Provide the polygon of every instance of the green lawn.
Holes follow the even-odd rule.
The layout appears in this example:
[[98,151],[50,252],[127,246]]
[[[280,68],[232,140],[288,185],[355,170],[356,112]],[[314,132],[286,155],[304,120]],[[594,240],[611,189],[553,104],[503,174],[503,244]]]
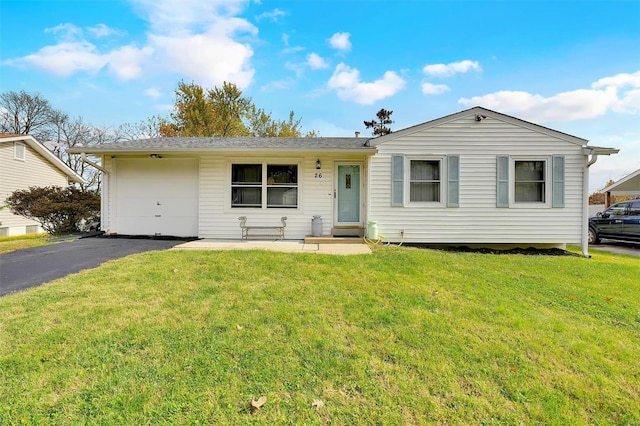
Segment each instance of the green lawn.
[[[594,251],[594,258],[454,253],[406,248],[387,248],[367,256],[331,256],[250,251],[164,251],[130,256],[29,291],[0,298],[0,424],[330,424],[334,425],[477,424],[631,424],[640,420],[640,259]],[[267,402],[259,409],[251,409],[251,401],[264,396]],[[322,401],[323,407],[313,407],[314,400]]]
[[47,240],[51,238],[51,236],[47,234],[29,234],[27,235],[23,235],[7,237],[0,237],[0,254],[23,249],[53,244]]

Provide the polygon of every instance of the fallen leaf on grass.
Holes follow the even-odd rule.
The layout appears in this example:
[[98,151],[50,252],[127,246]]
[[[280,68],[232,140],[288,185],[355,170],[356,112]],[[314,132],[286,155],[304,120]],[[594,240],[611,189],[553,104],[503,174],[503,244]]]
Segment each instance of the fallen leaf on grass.
[[319,409],[325,406],[324,402],[318,399],[314,399],[312,405],[312,406],[316,408],[317,411]]
[[256,402],[256,400],[252,400],[251,403],[252,410],[254,410],[254,411],[259,409],[266,403],[267,399],[265,396],[261,396]]
[[614,298],[610,297],[605,297],[605,299],[608,303],[609,302]]
[[174,273],[177,273],[178,271],[177,267],[176,269],[175,267],[173,270]]
[[243,326],[239,325],[236,326],[237,330],[242,330],[243,328]]

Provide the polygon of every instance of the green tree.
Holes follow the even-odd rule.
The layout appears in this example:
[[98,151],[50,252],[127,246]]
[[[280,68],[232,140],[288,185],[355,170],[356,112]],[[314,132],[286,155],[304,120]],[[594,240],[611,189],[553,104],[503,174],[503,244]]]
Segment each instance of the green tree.
[[75,232],[79,231],[79,225],[82,219],[89,220],[97,218],[100,212],[100,197],[98,193],[90,190],[84,191],[78,188],[70,186],[64,188],[57,186],[31,187],[27,190],[16,190],[6,200],[7,205],[12,213],[37,221],[45,231],[53,235]]
[[[189,84],[180,82],[176,91],[176,100],[170,119],[160,124],[160,135],[165,136],[213,136],[226,137],[243,136],[266,137],[302,137],[301,119],[296,119],[293,111],[290,112],[288,120],[279,120],[272,118],[271,114],[256,106],[251,98],[243,96],[242,92],[235,84],[224,82],[222,86],[207,90],[194,83]],[[310,132],[305,136],[315,136],[315,132]]]
[[376,114],[378,120],[364,121],[365,128],[372,128],[372,136],[380,136],[388,134],[392,132],[392,131],[387,125],[394,123],[390,118],[393,112],[389,110],[382,108]]

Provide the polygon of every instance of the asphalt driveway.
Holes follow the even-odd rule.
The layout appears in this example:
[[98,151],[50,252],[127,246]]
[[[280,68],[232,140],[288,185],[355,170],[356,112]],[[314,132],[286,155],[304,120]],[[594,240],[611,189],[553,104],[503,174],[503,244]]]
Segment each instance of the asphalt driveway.
[[633,256],[640,257],[640,243],[635,243],[612,240],[603,239],[600,244],[595,244],[589,245],[590,249],[601,250],[612,252],[618,254],[623,254]]
[[0,296],[13,292],[40,285],[46,282],[86,269],[94,268],[109,260],[147,251],[168,249],[185,242],[181,240],[162,240],[92,237],[40,247],[16,251],[0,255]]

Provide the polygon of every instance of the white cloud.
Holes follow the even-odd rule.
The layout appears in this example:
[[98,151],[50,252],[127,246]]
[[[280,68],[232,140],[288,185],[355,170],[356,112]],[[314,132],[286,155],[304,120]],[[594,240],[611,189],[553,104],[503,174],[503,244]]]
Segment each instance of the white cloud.
[[265,12],[255,17],[256,21],[261,21],[261,20],[266,18],[272,21],[273,22],[277,22],[278,18],[284,16],[286,16],[285,12],[282,11],[277,8],[270,12]]
[[270,93],[280,91],[288,90],[296,84],[296,80],[291,78],[286,79],[274,81],[260,87],[260,90],[265,93]]
[[605,114],[617,100],[615,88],[602,91],[581,89],[575,91],[562,93],[546,98],[540,95],[535,95],[521,91],[501,91],[487,95],[474,97],[469,99],[465,98],[460,99],[459,103],[469,107],[477,105],[515,115],[534,122],[565,121],[592,118]]
[[154,87],[153,87],[146,89],[144,92],[145,95],[153,99],[157,99],[161,97],[162,96],[162,92],[158,89]]
[[14,60],[9,60],[2,62],[6,64],[18,66],[34,66],[45,70],[57,75],[68,76],[76,72],[80,71],[93,73],[97,72],[107,64],[107,59],[97,51],[97,47],[86,41],[80,42],[63,42],[53,46],[45,46],[36,53]]
[[251,66],[248,60],[253,54],[251,47],[237,42],[227,37],[217,37],[211,34],[200,34],[182,37],[150,36],[150,43],[158,53],[157,55],[165,69],[185,75],[207,86],[220,85],[225,81],[231,81],[241,88],[245,88],[251,83],[255,71]]
[[310,68],[314,70],[321,69],[329,68],[329,65],[322,57],[315,53],[310,53],[312,54],[307,55],[306,60],[307,58],[307,64]]
[[382,78],[370,83],[361,82],[359,71],[340,62],[336,67],[328,83],[328,88],[336,91],[339,98],[343,100],[355,102],[359,104],[371,104],[377,101],[394,95],[405,87],[406,82],[394,72],[390,71],[385,72]]
[[60,24],[54,27],[44,29],[44,32],[53,34],[57,37],[62,40],[73,40],[77,37],[82,35],[82,29],[70,23],[63,23],[65,24]]
[[[534,122],[568,121],[598,117],[612,111],[621,113],[636,114],[640,113],[640,71],[633,74],[619,74],[615,76],[602,78],[591,85],[592,89],[579,89],[560,93],[547,97],[522,91],[501,91],[481,96],[460,99],[459,103],[468,107],[478,105],[515,115]],[[627,90],[630,85],[633,89]]]
[[99,24],[92,27],[87,27],[87,31],[93,35],[94,37],[99,38],[106,37],[114,35],[119,35],[120,31],[113,29],[109,27],[104,24]]
[[632,74],[623,73],[610,77],[606,77],[592,83],[591,87],[595,89],[605,88],[615,88],[621,94],[618,102],[613,108],[616,112],[636,114],[640,112],[640,70]]
[[463,60],[463,61],[446,64],[435,64],[427,65],[423,68],[423,72],[429,76],[440,77],[450,77],[459,73],[466,73],[470,71],[481,71],[482,69],[478,62],[469,60]]
[[335,49],[343,51],[347,51],[351,49],[350,33],[335,33],[328,41],[331,47]]
[[450,88],[446,85],[439,84],[423,83],[422,86],[422,93],[428,95],[436,95],[444,93],[450,90]]
[[246,0],[218,0],[212,1],[190,0],[133,0],[132,2],[141,16],[149,22],[152,34],[177,35],[182,35],[202,32],[222,22],[233,20],[235,16],[241,13],[246,5]]
[[[97,72],[104,68],[120,80],[136,79],[151,71],[158,73],[178,73],[186,79],[205,85],[218,85],[225,81],[231,81],[245,89],[253,80],[254,70],[250,62],[254,51],[248,42],[237,41],[238,37],[256,36],[258,29],[246,20],[236,17],[247,4],[247,0],[220,0],[204,2],[197,0],[133,0],[134,8],[148,21],[147,42],[143,46],[123,45],[107,50],[101,49],[84,38],[84,30],[70,23],[62,24],[46,30],[60,40],[56,45],[42,47],[38,52],[17,59],[5,60],[3,64],[18,66],[32,66],[60,75],[68,76],[80,72]],[[103,24],[86,28],[87,34],[97,37],[106,37],[120,34]]]
[[596,89],[599,88],[609,87],[611,86],[621,88],[628,86],[635,88],[640,88],[640,71],[631,74],[625,73],[618,74],[612,77],[607,77],[600,79],[592,84],[591,87]]
[[112,51],[106,56],[108,59],[108,67],[109,71],[116,75],[119,80],[130,80],[138,78],[143,75],[143,62],[152,55],[153,49],[149,47],[139,49],[132,46],[124,46]]

